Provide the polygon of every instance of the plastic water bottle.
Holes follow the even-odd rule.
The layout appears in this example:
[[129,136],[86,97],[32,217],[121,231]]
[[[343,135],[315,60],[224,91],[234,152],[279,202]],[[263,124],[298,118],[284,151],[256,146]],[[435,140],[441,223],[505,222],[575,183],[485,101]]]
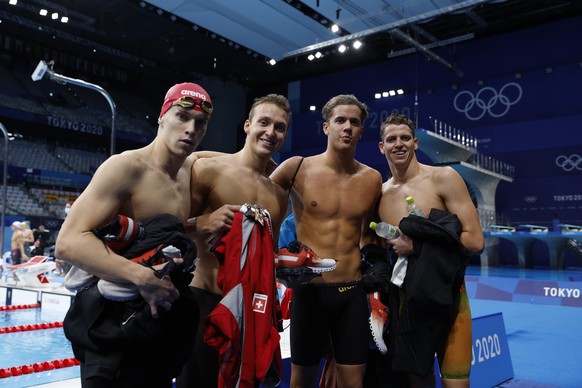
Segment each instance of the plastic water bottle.
[[[406,274],[407,270],[408,258],[400,255],[394,265],[392,274],[391,278],[391,282],[398,287],[402,287]],[[421,208],[417,206],[412,196],[409,196],[405,199],[407,203],[407,214],[414,215],[422,217],[426,217],[424,212]]]
[[400,234],[399,230],[389,223],[383,222],[375,223],[377,222],[371,222],[369,226],[371,229],[375,230],[376,234],[381,237],[388,240],[398,238]]
[[406,196],[407,208],[407,214],[411,215],[415,215],[426,218],[426,216],[422,208],[416,205],[414,198],[412,196],[408,196],[407,198]]

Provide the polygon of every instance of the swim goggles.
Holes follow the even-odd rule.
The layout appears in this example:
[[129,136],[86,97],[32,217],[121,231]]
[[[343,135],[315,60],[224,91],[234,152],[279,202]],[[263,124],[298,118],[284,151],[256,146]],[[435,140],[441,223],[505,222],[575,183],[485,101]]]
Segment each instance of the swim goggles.
[[198,108],[202,111],[211,115],[213,111],[213,106],[211,102],[203,99],[195,98],[187,96],[183,96],[178,99],[173,105],[178,105],[184,108],[189,109],[194,109]]

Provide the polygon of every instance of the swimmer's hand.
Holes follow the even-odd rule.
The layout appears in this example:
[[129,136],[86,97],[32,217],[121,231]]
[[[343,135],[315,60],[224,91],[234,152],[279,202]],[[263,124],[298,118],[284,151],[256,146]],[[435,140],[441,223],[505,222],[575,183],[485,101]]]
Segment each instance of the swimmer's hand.
[[205,233],[216,234],[220,234],[229,231],[231,228],[235,212],[239,211],[241,207],[240,205],[231,205],[227,204],[222,206],[213,212],[189,219],[186,226],[187,230],[190,232],[194,231],[201,234]]
[[171,309],[173,302],[181,295],[172,282],[169,276],[166,275],[161,278],[157,277],[154,271],[140,265],[139,268],[138,278],[139,280],[135,283],[141,295],[148,304],[153,318],[159,318],[160,308],[167,311]]

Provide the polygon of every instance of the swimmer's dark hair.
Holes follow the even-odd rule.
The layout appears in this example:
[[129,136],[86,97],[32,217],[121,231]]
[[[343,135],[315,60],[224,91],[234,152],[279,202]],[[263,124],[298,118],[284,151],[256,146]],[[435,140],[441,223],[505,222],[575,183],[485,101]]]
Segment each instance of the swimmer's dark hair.
[[334,108],[340,105],[354,105],[358,107],[361,111],[360,120],[363,127],[364,122],[368,116],[368,109],[366,105],[362,102],[357,99],[353,94],[341,94],[333,97],[326,103],[322,109],[322,113],[323,119],[327,122],[329,122]]
[[408,126],[411,130],[413,139],[415,136],[415,125],[413,121],[407,116],[403,114],[392,114],[381,124],[380,133],[380,138],[383,139],[384,134],[385,130],[388,125],[399,125],[403,124]]

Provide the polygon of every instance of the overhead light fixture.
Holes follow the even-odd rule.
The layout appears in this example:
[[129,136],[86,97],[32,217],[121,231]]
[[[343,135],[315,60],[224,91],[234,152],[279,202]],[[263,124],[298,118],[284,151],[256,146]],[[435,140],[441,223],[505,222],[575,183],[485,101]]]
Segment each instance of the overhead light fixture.
[[339,30],[339,26],[337,24],[333,24],[331,27],[331,31],[334,33],[337,33]]
[[41,60],[38,64],[31,76],[32,80],[34,81],[38,81],[42,79],[46,73],[49,67],[49,63],[45,62],[46,61]]
[[315,59],[315,56],[312,54],[311,54],[307,57],[309,61],[313,61],[311,60]]
[[276,61],[275,59],[271,59],[270,58],[269,63],[274,66],[277,62]]
[[48,11],[45,9],[41,9],[39,13],[42,16],[46,16],[48,15]]
[[347,47],[346,46],[342,44],[342,45],[339,46],[338,50],[340,53],[344,53],[347,49]]
[[52,13],[51,17],[54,21],[55,20],[59,18],[59,16],[57,12],[53,12],[55,13]]
[[61,22],[64,23],[68,23],[69,19],[67,16],[63,16],[61,19]]
[[315,105],[311,105],[309,108],[310,111],[315,111],[316,110],[316,106]]
[[17,4],[17,0],[10,0],[9,3],[11,5],[16,5]]
[[322,57],[323,55],[322,53],[318,51],[317,53],[316,51],[315,57],[318,59]]
[[356,40],[352,45],[354,49],[358,49],[362,46],[362,42],[358,40]]
[[375,93],[375,95],[374,95],[376,99],[385,98],[391,97],[392,96],[405,94],[403,89],[395,89],[397,90],[392,89],[392,90]]

